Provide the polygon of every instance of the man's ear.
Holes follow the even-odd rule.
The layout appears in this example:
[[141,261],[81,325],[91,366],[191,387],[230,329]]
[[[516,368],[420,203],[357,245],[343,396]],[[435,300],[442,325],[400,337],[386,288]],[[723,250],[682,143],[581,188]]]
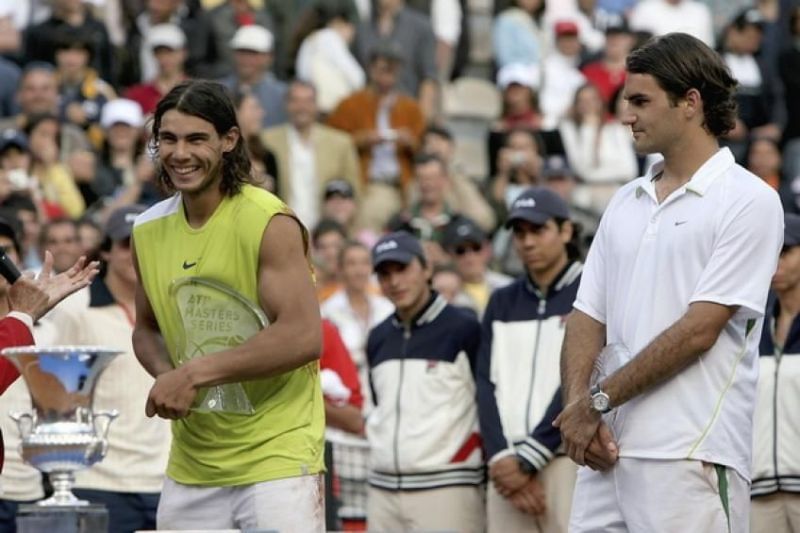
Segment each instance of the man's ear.
[[701,94],[695,87],[687,91],[682,101],[685,107],[685,116],[690,119],[698,115],[698,114],[703,115],[703,103]]
[[241,136],[241,133],[238,127],[233,127],[222,136],[222,151],[225,153],[231,152],[236,146]]

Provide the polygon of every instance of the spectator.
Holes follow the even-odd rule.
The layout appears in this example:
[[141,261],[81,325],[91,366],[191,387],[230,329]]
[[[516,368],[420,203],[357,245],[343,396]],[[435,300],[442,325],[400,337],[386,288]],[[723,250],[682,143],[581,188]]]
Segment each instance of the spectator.
[[487,496],[487,523],[489,532],[567,531],[577,468],[567,457],[555,457],[561,438],[551,425],[556,413],[548,409],[560,386],[559,364],[565,316],[571,311],[583,269],[575,243],[578,236],[571,222],[567,204],[553,192],[544,188],[531,188],[523,192],[512,205],[506,224],[513,232],[513,246],[525,268],[524,274],[512,284],[496,290],[491,296],[483,318],[481,345],[478,356],[477,379],[481,431],[489,467],[490,483]]
[[736,97],[738,112],[736,128],[726,136],[726,144],[733,152],[738,161],[744,161],[749,136],[767,136],[780,141],[782,127],[785,120],[785,110],[781,85],[776,76],[775,69],[759,53],[762,44],[764,19],[757,9],[747,9],[739,14],[729,25],[724,32],[722,46],[722,56],[733,77],[738,81]]
[[114,90],[107,82],[99,78],[97,72],[89,67],[93,53],[92,44],[80,35],[71,31],[64,31],[55,43],[56,49],[55,53],[58,79],[59,77],[60,118],[63,122],[72,124],[84,130],[94,149],[99,149],[103,141],[103,133],[99,123],[103,107],[108,101],[116,97]]
[[520,193],[528,187],[541,184],[542,161],[545,154],[541,141],[537,134],[529,129],[519,128],[510,131],[507,136],[503,147],[497,153],[497,173],[490,182],[490,196],[500,220],[505,218],[506,211]]
[[44,114],[32,116],[24,130],[29,139],[32,159],[31,174],[38,180],[44,200],[47,204],[48,215],[65,214],[74,218],[78,217],[85,211],[85,203],[69,169],[58,160],[60,131],[60,125],[56,115]]
[[[155,184],[155,169],[152,161],[145,148],[142,111],[135,101],[124,99],[117,99],[108,103],[103,111],[101,122],[106,138],[101,152],[95,179],[84,194],[88,204],[93,197],[101,209],[108,204],[111,208],[134,203],[151,205],[163,196]],[[82,186],[82,191],[86,191],[87,187]]]
[[[238,62],[235,58],[237,48],[233,45],[232,40],[239,30],[252,25],[267,29],[270,33],[270,45],[268,51],[272,57],[274,40],[272,40],[276,27],[268,9],[255,9],[248,0],[223,0],[220,4],[207,13],[211,31],[210,39],[216,52],[215,62],[210,67],[210,72],[204,72],[205,76],[212,76],[216,78],[226,77],[233,73],[231,66]],[[272,66],[272,58],[271,56],[268,68]]]
[[581,71],[585,78],[597,88],[605,105],[609,106],[624,84],[626,72],[625,67],[625,60],[634,45],[634,37],[623,18],[620,23],[608,25],[605,30],[605,43],[601,56],[597,59],[588,63],[581,67]]
[[4,57],[0,57],[0,119],[14,116],[18,110],[15,96],[21,74],[20,68],[15,64]]
[[89,217],[83,217],[77,222],[79,241],[81,251],[80,255],[88,257],[96,257],[99,253],[104,236],[103,232],[99,225]]
[[796,6],[790,10],[789,23],[789,29],[792,37],[791,44],[781,51],[778,60],[778,71],[781,81],[784,94],[791,96],[785,99],[787,118],[786,126],[783,133],[784,152],[786,169],[786,174],[792,179],[800,175],[800,99],[793,97],[800,93],[800,6]]
[[397,43],[397,58],[399,67],[397,88],[400,92],[417,99],[424,116],[430,121],[435,118],[437,107],[437,89],[436,42],[429,18],[405,5],[405,0],[379,0],[370,20],[362,24],[357,32],[356,47],[362,64],[372,66],[375,54],[374,50],[387,40]]
[[317,293],[320,303],[324,302],[333,294],[341,288],[338,257],[341,249],[347,238],[346,230],[339,224],[331,220],[323,219],[314,228],[311,233],[312,257],[315,267]]
[[774,139],[767,137],[756,137],[750,141],[746,159],[746,163],[747,169],[770,185],[773,189],[781,191],[782,187],[782,156],[780,147]]
[[67,270],[82,256],[77,226],[74,220],[67,218],[55,218],[42,226],[39,242],[39,249],[41,253],[41,260],[44,261],[44,252],[49,251],[53,256],[53,271],[57,274]]
[[333,220],[337,222],[345,228],[349,237],[353,237],[355,233],[355,223],[358,207],[355,197],[355,190],[351,182],[341,178],[337,178],[327,182],[324,192],[320,217]]
[[30,196],[22,195],[13,195],[4,202],[4,207],[16,214],[14,218],[20,222],[22,226],[22,230],[19,234],[21,251],[20,255],[23,268],[27,270],[36,270],[41,268],[41,256],[38,246],[43,216]]
[[366,80],[364,70],[350,51],[349,47],[354,41],[356,26],[348,17],[350,10],[346,4],[332,6],[320,3],[310,8],[305,22],[310,27],[298,29],[296,63],[295,72],[298,79],[308,82],[317,89],[319,108],[324,113],[330,113],[339,102],[350,94],[364,87]]
[[369,331],[391,314],[393,309],[391,303],[383,296],[377,294],[371,278],[372,269],[369,248],[358,241],[346,241],[341,247],[338,259],[338,267],[342,284],[340,289],[333,293],[320,307],[322,316],[335,324],[357,368],[364,397],[364,414],[368,413],[372,406],[372,396],[369,384],[366,351],[367,340]]
[[542,64],[543,82],[540,94],[540,104],[543,117],[543,129],[551,129],[557,126],[558,122],[564,117],[572,102],[574,95],[578,88],[587,82],[578,69],[583,59],[583,53],[578,35],[578,26],[573,20],[563,20],[555,23],[554,27],[555,37],[555,47]]
[[511,283],[513,278],[490,269],[489,265],[492,259],[492,251],[491,244],[486,233],[473,221],[464,216],[452,222],[446,229],[443,238],[443,244],[453,263],[455,269],[463,281],[462,291],[469,307],[473,309],[478,315],[482,316],[491,295],[494,291]]
[[[0,131],[7,129],[23,129],[33,115],[48,113],[58,116],[59,110],[59,99],[58,82],[54,67],[50,64],[39,62],[35,62],[27,65],[22,73],[16,95],[16,100],[19,107],[19,115],[0,120]],[[60,137],[59,142],[60,150],[58,156],[62,162],[67,162],[70,156],[78,152],[91,150],[91,146],[84,131],[80,128],[71,124],[63,124],[60,130]]]
[[[130,238],[135,218],[145,207],[133,205],[118,209],[111,214],[105,228],[105,237],[100,253],[103,264],[103,275],[98,277],[88,289],[90,302],[84,306],[61,306],[52,317],[58,328],[57,343],[67,345],[97,345],[108,346],[123,352],[111,362],[97,382],[93,399],[96,410],[118,408],[121,413],[108,437],[108,449],[104,460],[92,468],[77,473],[74,493],[80,498],[105,505],[109,512],[109,531],[127,533],[156,527],[156,512],[170,445],[169,421],[159,418],[147,418],[141,408],[141,401],[149,392],[155,381],[139,363],[134,354],[131,342],[135,318],[134,305],[137,277],[130,248]],[[78,252],[77,231],[73,223],[75,248]]]
[[464,308],[473,311],[467,298],[463,293],[463,279],[456,269],[450,265],[439,265],[433,268],[431,280],[431,288],[435,291],[448,303],[457,307]]
[[362,198],[359,225],[375,231],[381,231],[389,217],[404,205],[412,176],[413,157],[418,147],[425,125],[424,116],[415,99],[397,92],[397,81],[402,62],[402,55],[396,43],[383,42],[372,51],[368,71],[370,82],[369,86],[343,100],[328,118],[328,124],[351,134],[360,156],[362,182],[365,186]]
[[247,145],[251,163],[251,171],[256,179],[255,183],[270,191],[279,195],[278,185],[280,180],[277,160],[274,152],[266,146],[262,138],[264,116],[265,112],[259,100],[250,91],[239,91],[233,99],[236,106],[237,118],[242,136]]
[[431,272],[419,242],[407,232],[386,235],[373,247],[373,266],[382,290],[395,306],[395,313],[371,330],[367,346],[367,355],[376,408],[367,420],[367,436],[370,442],[370,465],[367,519],[371,530],[456,530],[464,532],[480,532],[484,530],[483,489],[484,475],[475,397],[474,364],[480,337],[480,326],[475,318],[449,304],[429,287]]
[[503,67],[497,74],[497,84],[502,92],[502,100],[503,104],[501,118],[492,126],[494,131],[505,132],[513,128],[522,127],[538,130],[542,124],[542,118],[539,107],[539,101],[537,92],[540,86],[540,71],[538,67],[519,64],[513,64]]
[[113,84],[116,80],[112,62],[113,52],[108,33],[104,24],[93,16],[89,5],[79,0],[54,0],[51,17],[41,23],[33,26],[27,30],[25,40],[25,62],[38,61],[54,64],[58,40],[64,32],[80,35],[86,41],[93,51],[91,66],[100,78],[109,81]]
[[314,86],[302,81],[295,81],[290,84],[286,97],[286,107],[289,119],[287,124],[271,128],[263,133],[262,138],[265,145],[274,152],[278,166],[280,196],[295,212],[307,227],[314,227],[319,219],[320,208],[326,184],[333,179],[345,178],[357,189],[360,185],[357,154],[352,139],[340,131],[318,122],[317,94]]
[[424,131],[421,151],[438,156],[445,164],[450,180],[450,186],[446,196],[446,201],[453,209],[474,220],[486,231],[493,231],[496,222],[492,208],[483,196],[475,182],[460,170],[455,161],[455,140],[449,130],[443,127],[435,126],[430,126]]
[[185,66],[187,73],[192,76],[215,79],[219,77],[215,72],[214,66],[218,53],[215,47],[215,42],[211,37],[210,23],[207,14],[200,7],[199,3],[186,0],[144,0],[144,10],[136,16],[129,33],[124,56],[122,81],[121,85],[127,86],[149,81],[155,78],[158,72],[158,65],[150,39],[150,32],[153,27],[165,24],[172,24],[178,26],[186,36],[192,36],[187,42]]
[[710,47],[714,47],[714,39],[712,17],[708,6],[698,0],[641,0],[631,11],[629,19],[631,28],[636,31],[645,31],[657,36],[673,32],[684,32],[699,39]]
[[125,98],[131,99],[139,104],[144,115],[151,115],[154,111],[159,100],[178,84],[186,79],[185,68],[185,63],[187,59],[186,36],[178,25],[168,23],[156,25],[150,28],[146,44],[152,51],[156,67],[155,75],[142,83],[131,86],[124,93]]
[[544,26],[545,0],[513,0],[512,5],[498,14],[493,23],[492,41],[496,66],[501,69],[509,65],[519,64],[530,68],[539,65],[547,55],[549,47]]
[[322,320],[322,352],[320,358],[320,375],[322,383],[322,390],[325,402],[326,426],[354,434],[359,435],[363,432],[364,420],[362,416],[363,400],[358,374],[354,363],[342,339],[336,326],[328,320]]
[[786,214],[784,228],[784,242],[777,268],[771,283],[759,348],[759,373],[758,394],[755,406],[751,519],[750,526],[754,532],[790,532],[800,530],[800,516],[797,511],[800,504],[800,492],[795,481],[800,474],[800,464],[793,452],[797,437],[795,430],[800,422],[794,404],[800,376],[797,370],[797,356],[800,352],[800,325],[797,306],[793,304],[800,295],[800,215]]
[[3,188],[1,196],[0,205],[5,206],[9,203],[13,203],[17,198],[24,198],[32,204],[35,211],[44,212],[44,208],[39,185],[31,175],[33,161],[27,136],[21,131],[8,129],[2,132],[0,139],[0,169],[3,179]]
[[278,80],[269,70],[273,60],[273,49],[274,39],[272,33],[266,28],[256,25],[250,25],[239,28],[230,43],[235,65],[235,72],[223,79],[222,83],[235,93],[242,91],[250,91],[257,97],[262,107],[266,111],[262,124],[264,128],[284,123],[287,119],[286,108],[286,99],[287,88],[286,84]]
[[416,157],[414,165],[415,181],[419,189],[419,198],[408,208],[398,213],[388,222],[387,227],[392,231],[404,230],[414,235],[424,242],[433,241],[440,245],[444,228],[459,214],[454,212],[446,200],[447,191],[450,187],[450,178],[444,161],[436,155],[423,152]]
[[576,201],[583,207],[589,208],[600,215],[619,186],[635,178],[638,171],[637,161],[631,140],[630,128],[622,124],[613,114],[610,120],[599,91],[594,85],[588,84],[580,88],[575,94],[574,102],[567,117],[559,124],[559,130],[569,162],[581,181],[576,191]]

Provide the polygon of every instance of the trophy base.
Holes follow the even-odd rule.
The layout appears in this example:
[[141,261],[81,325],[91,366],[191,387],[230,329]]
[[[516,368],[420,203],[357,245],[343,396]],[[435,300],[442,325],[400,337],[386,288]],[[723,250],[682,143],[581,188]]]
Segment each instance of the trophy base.
[[51,533],[108,533],[108,511],[104,505],[92,504],[73,506],[66,505],[60,506],[44,506],[33,504],[19,505],[16,521],[18,533],[40,533],[44,531]]

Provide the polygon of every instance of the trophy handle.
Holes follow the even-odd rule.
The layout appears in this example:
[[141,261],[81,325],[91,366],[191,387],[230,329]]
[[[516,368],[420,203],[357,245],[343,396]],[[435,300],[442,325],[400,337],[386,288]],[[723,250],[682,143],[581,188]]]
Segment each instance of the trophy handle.
[[16,422],[22,438],[24,440],[31,434],[35,424],[34,415],[28,412],[11,412],[9,414],[10,418]]
[[[118,417],[119,411],[115,409],[109,410],[97,411],[93,413],[93,424],[96,436],[105,442],[110,425],[113,420]],[[98,419],[104,419],[104,423],[98,424]]]

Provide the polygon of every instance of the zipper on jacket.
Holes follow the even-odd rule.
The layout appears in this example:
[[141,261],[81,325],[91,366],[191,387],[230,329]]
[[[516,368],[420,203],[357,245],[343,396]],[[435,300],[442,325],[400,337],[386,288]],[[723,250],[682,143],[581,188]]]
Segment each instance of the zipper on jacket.
[[402,484],[402,478],[399,466],[399,432],[401,411],[400,407],[401,401],[401,393],[404,375],[404,367],[407,351],[408,341],[411,335],[410,325],[404,325],[403,340],[400,363],[400,368],[395,407],[395,433],[393,446],[394,452],[394,460],[395,472],[398,477],[398,490]]
[[540,342],[541,328],[541,319],[545,311],[546,305],[546,301],[545,296],[536,291],[536,293],[540,298],[537,310],[537,316],[536,337],[531,368],[531,374],[526,405],[526,434],[529,434],[533,429],[531,426],[531,406],[536,369],[536,365],[538,357],[538,350]]

